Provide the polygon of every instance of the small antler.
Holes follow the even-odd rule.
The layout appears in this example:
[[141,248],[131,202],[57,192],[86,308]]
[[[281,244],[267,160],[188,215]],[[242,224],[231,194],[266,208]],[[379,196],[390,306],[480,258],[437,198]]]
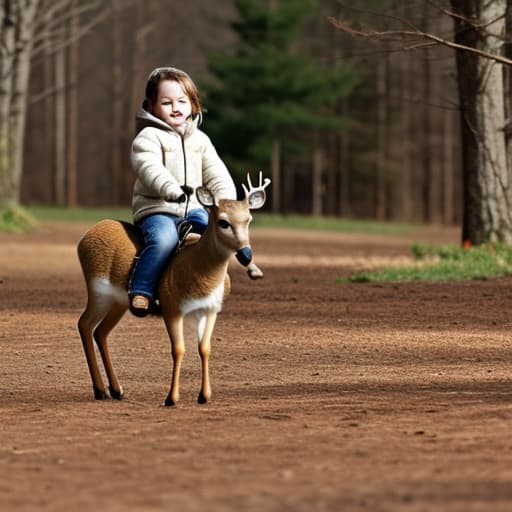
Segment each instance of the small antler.
[[266,200],[266,196],[265,189],[271,182],[270,178],[265,178],[263,181],[262,170],[259,173],[259,185],[256,187],[253,186],[251,180],[250,175],[251,174],[247,173],[247,181],[249,186],[249,190],[243,183],[242,185],[243,189],[244,189],[249,206],[250,209],[257,209],[263,206]]

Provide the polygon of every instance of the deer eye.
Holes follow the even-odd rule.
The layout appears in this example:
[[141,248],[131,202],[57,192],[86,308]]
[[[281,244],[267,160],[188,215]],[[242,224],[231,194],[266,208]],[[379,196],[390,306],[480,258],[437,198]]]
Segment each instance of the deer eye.
[[222,229],[228,229],[230,227],[230,223],[227,221],[223,219],[219,219],[221,220],[218,220],[218,226]]

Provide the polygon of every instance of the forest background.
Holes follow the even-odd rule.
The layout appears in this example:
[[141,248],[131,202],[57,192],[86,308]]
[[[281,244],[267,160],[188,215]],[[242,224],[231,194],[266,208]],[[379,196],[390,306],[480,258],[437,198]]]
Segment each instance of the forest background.
[[[454,18],[447,13],[453,2],[422,0],[403,2],[388,0],[360,0],[346,3],[335,0],[187,0],[25,0],[25,11],[34,6],[30,50],[30,74],[18,197],[23,204],[53,204],[71,206],[129,206],[134,175],[129,162],[129,151],[135,128],[135,114],[142,102],[146,77],[155,66],[174,66],[186,70],[200,86],[205,113],[203,126],[239,183],[246,172],[260,171],[274,178],[269,206],[276,213],[295,213],[445,224],[461,223],[464,212],[463,175],[463,149],[456,55],[451,47],[414,38],[355,37],[330,21],[346,19],[384,31],[411,29],[434,34],[447,41],[454,40]],[[4,32],[18,0],[4,0],[2,13]]]

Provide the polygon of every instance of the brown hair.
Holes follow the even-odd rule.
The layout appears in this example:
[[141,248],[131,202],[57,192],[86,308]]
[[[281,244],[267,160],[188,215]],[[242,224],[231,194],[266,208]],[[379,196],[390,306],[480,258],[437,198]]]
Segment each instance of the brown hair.
[[171,80],[179,83],[190,100],[192,108],[192,114],[195,115],[201,114],[201,104],[198,90],[195,84],[187,73],[176,68],[168,67],[162,67],[154,69],[149,76],[146,84],[145,95],[144,108],[148,108],[150,104],[154,104],[158,95],[158,88],[161,81],[166,80]]

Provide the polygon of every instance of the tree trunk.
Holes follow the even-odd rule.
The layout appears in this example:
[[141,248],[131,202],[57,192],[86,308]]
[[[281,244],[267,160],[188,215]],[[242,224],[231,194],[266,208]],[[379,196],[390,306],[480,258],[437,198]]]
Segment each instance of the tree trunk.
[[[351,196],[350,191],[351,186],[350,179],[350,167],[351,159],[350,144],[351,140],[350,135],[350,130],[346,130],[343,134],[334,136],[338,146],[338,155],[339,155],[337,164],[339,169],[339,188],[338,192],[339,202],[339,207],[338,212],[341,216],[348,217],[352,214],[351,204],[350,200]],[[347,118],[349,117],[349,106],[348,102],[345,98],[341,104],[341,111],[343,116]]]
[[[505,140],[507,156],[507,161],[510,165],[512,162],[512,66],[506,66],[504,69],[504,79],[505,117],[506,121],[505,132]],[[504,46],[504,53],[507,58],[512,59],[512,42],[510,39],[512,32],[512,0],[507,0],[505,25],[505,33],[507,37]]]
[[16,33],[16,21],[9,1],[0,6],[0,12],[2,16],[1,44],[2,52],[0,55],[0,209],[5,209],[11,207],[11,202],[14,201],[12,186],[12,178],[11,171],[13,163],[12,141],[12,133],[10,129],[10,110],[11,106],[13,82],[12,77],[15,57]]
[[455,203],[454,186],[454,171],[455,167],[454,150],[454,119],[452,111],[446,109],[444,112],[444,117],[443,156],[443,222],[446,224],[453,224],[455,220],[454,201]]
[[66,50],[62,45],[57,51],[55,55],[55,86],[56,90],[55,99],[55,192],[56,204],[63,206],[66,204],[66,110]]
[[111,139],[111,202],[116,205],[120,205],[120,193],[123,186],[122,180],[121,155],[122,146],[121,142],[124,134],[123,111],[123,89],[122,70],[123,62],[122,19],[120,15],[120,11],[122,7],[119,0],[112,0],[112,13],[113,17],[112,36],[112,93],[111,102],[112,106]]
[[[422,111],[421,136],[422,146],[421,150],[422,158],[422,188],[423,222],[429,222],[432,220],[432,187],[433,183],[432,174],[432,147],[431,142],[432,124],[431,120],[432,86],[432,78],[430,70],[430,52],[426,49],[423,54],[422,67],[422,87],[421,96],[423,101],[421,105]],[[425,14],[423,21],[426,30],[427,21]],[[426,10],[428,4],[424,4]]]
[[388,183],[389,157],[389,148],[388,146],[390,129],[389,122],[389,55],[384,55],[379,62],[377,73],[377,148],[376,171],[376,219],[383,220],[387,219],[388,205]]
[[281,168],[281,147],[279,139],[274,139],[272,146],[272,158],[271,162],[272,176],[272,209],[273,213],[279,213],[281,206],[280,194]]
[[3,2],[2,15],[2,29],[0,37],[2,48],[1,63],[0,68],[3,73],[1,78],[0,145],[0,209],[9,209],[19,205],[22,170],[23,166],[23,155],[30,63],[33,42],[34,20],[39,4],[39,0],[7,0]]
[[78,57],[79,41],[77,36],[79,28],[78,0],[72,0],[70,8],[73,14],[70,23],[69,37],[71,42],[69,49],[68,76],[68,82],[69,90],[68,95],[67,160],[66,173],[67,177],[66,190],[66,205],[72,207],[77,206],[78,201],[77,194],[77,183],[78,139],[78,73],[79,61]]
[[129,85],[129,94],[127,112],[123,126],[123,140],[125,144],[121,160],[122,178],[121,190],[125,192],[120,195],[120,201],[128,201],[131,196],[134,176],[130,163],[129,146],[135,134],[136,126],[136,115],[142,103],[147,71],[147,56],[150,46],[149,39],[159,22],[158,17],[158,10],[153,2],[137,2],[134,7],[134,18],[132,31],[134,35],[133,48],[130,54],[130,60],[131,77]]
[[[55,191],[56,189],[54,181],[55,175],[55,132],[55,95],[46,93],[43,100],[44,108],[43,124],[44,128],[42,135],[43,139],[43,144],[46,150],[48,164],[49,184],[49,191],[48,195],[52,203],[56,203]],[[55,82],[55,64],[53,55],[50,49],[52,34],[47,31],[43,43],[43,91],[53,91]],[[51,23],[53,15],[50,11],[46,11],[43,18],[44,22],[43,26],[45,27]],[[30,165],[30,159],[27,164]]]
[[[512,243],[511,193],[506,159],[503,77],[502,64],[475,55],[468,52],[457,51],[457,61],[463,152],[464,206],[462,238],[465,244],[479,244],[489,241],[500,241]],[[506,2],[502,0],[487,1],[481,0],[451,0],[453,10],[462,17],[454,17],[456,42],[460,43],[493,53],[499,53],[504,35]],[[472,25],[466,20],[476,20],[476,24]]]
[[[276,138],[273,140],[272,147],[271,165],[272,179],[272,209],[273,213],[279,213],[281,209],[281,197],[280,193],[281,183],[281,145],[280,140]],[[270,10],[275,12],[278,8],[278,0],[268,0],[268,7]]]
[[313,150],[312,167],[312,215],[317,216],[321,216],[323,212],[323,184],[322,182],[324,166],[324,158],[323,151],[319,143],[317,142]]

